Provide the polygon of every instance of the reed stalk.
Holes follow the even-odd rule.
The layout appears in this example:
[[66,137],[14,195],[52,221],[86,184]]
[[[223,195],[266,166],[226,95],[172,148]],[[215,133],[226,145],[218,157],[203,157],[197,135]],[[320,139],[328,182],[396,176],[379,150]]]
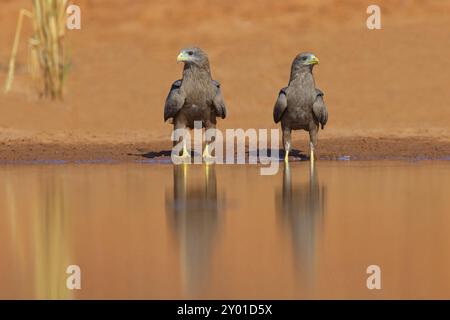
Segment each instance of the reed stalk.
[[30,73],[33,85],[37,91],[40,97],[45,97],[54,99],[63,97],[63,93],[64,81],[66,77],[68,64],[64,46],[66,22],[66,11],[68,4],[68,0],[32,0],[32,5],[33,9],[31,13],[22,9],[19,19],[10,62],[10,66],[5,88],[5,92],[11,91],[12,83],[14,76],[14,67],[21,30],[24,16],[31,17],[33,24],[33,36],[29,39],[28,64],[28,69]]

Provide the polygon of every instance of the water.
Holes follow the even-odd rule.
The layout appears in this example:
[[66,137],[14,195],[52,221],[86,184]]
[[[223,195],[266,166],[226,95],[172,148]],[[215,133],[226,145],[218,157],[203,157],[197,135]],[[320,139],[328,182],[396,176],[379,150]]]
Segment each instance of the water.
[[[277,176],[260,176],[258,166],[205,166],[199,165],[179,166],[148,164],[5,165],[0,167],[0,298],[43,298],[47,299],[96,298],[249,298],[253,299],[316,298],[450,298],[450,162],[344,162],[318,161],[316,168],[311,168],[308,162],[293,163],[287,168],[281,166]],[[382,290],[368,290],[366,286],[366,268],[373,264],[381,266]],[[69,291],[66,287],[66,267],[73,264],[81,266],[81,290]]]

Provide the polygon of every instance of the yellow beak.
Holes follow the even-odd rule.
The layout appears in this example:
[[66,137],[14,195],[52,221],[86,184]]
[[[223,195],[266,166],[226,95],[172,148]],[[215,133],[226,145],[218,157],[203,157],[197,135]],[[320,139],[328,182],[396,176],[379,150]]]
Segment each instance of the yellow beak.
[[180,52],[180,53],[177,58],[177,62],[179,62],[186,61],[187,59],[187,57],[184,52]]
[[312,56],[312,57],[309,62],[308,64],[319,64],[319,60],[316,56]]

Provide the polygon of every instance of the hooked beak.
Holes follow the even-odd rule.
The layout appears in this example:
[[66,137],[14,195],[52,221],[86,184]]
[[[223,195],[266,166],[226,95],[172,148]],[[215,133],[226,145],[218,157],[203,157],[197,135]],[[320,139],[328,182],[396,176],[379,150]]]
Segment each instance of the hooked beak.
[[188,56],[186,55],[184,51],[180,52],[180,53],[177,58],[177,62],[183,62],[188,60]]
[[317,64],[319,64],[319,59],[315,56],[313,55],[309,61],[308,64],[312,65]]

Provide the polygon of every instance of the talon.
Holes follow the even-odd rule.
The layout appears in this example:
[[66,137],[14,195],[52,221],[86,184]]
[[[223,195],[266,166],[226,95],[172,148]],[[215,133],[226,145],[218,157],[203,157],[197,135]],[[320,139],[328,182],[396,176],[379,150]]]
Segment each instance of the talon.
[[285,156],[284,161],[287,162],[289,161],[289,152],[287,149],[285,152]]
[[209,150],[209,146],[207,144],[204,150],[203,155],[202,155],[204,160],[206,163],[210,163],[214,161],[214,157],[210,154]]
[[191,156],[186,147],[186,145],[184,145],[182,154],[181,158],[190,158]]
[[181,161],[178,161],[185,164],[187,163],[190,163],[191,158],[189,154],[185,155],[184,154],[180,156],[173,156]]
[[185,163],[190,163],[191,157],[191,156],[187,149],[186,145],[184,145],[182,151],[182,155],[174,155],[175,158],[180,160],[179,162]]
[[204,157],[202,158],[208,158],[212,156],[209,154],[209,151],[208,146],[207,144],[205,148],[202,156]]

